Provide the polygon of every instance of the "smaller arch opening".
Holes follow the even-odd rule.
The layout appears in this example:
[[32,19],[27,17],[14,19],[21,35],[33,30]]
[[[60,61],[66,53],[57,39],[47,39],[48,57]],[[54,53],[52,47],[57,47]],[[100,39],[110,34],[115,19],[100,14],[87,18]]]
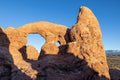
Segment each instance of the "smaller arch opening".
[[57,40],[56,45],[59,47],[60,46],[60,42],[58,41]]

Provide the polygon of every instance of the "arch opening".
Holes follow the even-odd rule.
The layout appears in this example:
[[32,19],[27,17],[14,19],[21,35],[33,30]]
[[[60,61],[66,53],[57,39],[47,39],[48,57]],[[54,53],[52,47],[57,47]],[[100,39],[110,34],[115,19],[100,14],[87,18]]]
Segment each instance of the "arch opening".
[[33,46],[38,52],[39,54],[41,50],[41,48],[45,43],[45,39],[39,34],[29,34],[27,37],[27,46]]
[[56,45],[59,47],[60,46],[60,42],[58,41],[57,40]]

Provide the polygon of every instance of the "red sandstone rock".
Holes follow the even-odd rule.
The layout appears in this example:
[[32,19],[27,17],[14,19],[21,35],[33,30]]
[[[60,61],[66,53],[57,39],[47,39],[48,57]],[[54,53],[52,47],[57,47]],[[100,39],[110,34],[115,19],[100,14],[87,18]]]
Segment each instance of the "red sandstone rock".
[[38,60],[39,54],[37,50],[32,46],[27,46],[26,53],[27,59]]
[[[89,9],[85,7],[81,7],[77,22],[72,28],[70,32],[71,41],[75,43],[70,43],[69,46],[68,50],[69,54],[70,52],[76,55],[80,58],[85,60],[88,64],[87,65],[96,72],[97,72],[99,76],[103,76],[109,79],[110,78],[109,73],[109,69],[108,67],[105,53],[102,42],[102,37],[99,24],[96,18],[90,9]],[[73,51],[69,51],[73,48],[71,46],[75,45],[76,42],[76,49],[73,49]]]

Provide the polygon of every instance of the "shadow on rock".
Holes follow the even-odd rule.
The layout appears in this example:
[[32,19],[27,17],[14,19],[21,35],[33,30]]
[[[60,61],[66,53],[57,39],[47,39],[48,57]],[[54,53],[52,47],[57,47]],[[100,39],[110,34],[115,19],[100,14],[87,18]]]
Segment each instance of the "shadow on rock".
[[114,69],[110,69],[109,72],[110,72],[111,80],[120,80],[120,70]]
[[[24,57],[24,60],[29,63],[30,63],[33,69],[38,71],[38,74],[35,76],[37,76],[36,80],[110,80],[106,78],[107,77],[101,76],[102,77],[98,76],[98,73],[96,72],[88,66],[88,63],[84,60],[77,57],[76,57],[70,53],[66,53],[62,54],[61,53],[60,51],[58,55],[50,55],[52,54],[47,55],[43,54],[45,55],[40,56],[38,60],[31,60],[26,58],[28,57]],[[23,47],[22,49],[21,47],[21,52],[25,52],[21,54],[26,55],[25,51],[27,50],[25,48],[27,47]],[[60,50],[66,49],[66,46],[60,46],[61,49]],[[42,51],[43,53],[45,52],[43,51]]]
[[14,61],[11,54],[10,53],[9,48],[10,42],[7,36],[4,32],[4,29],[0,28],[0,80],[31,80],[31,78],[22,72],[20,72],[22,71],[15,66],[17,65],[14,65]]

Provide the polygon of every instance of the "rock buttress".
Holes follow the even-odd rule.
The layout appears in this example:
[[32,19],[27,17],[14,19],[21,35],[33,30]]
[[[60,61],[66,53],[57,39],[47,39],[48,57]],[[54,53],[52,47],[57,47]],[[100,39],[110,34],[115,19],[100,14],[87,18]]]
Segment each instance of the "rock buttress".
[[102,42],[102,35],[101,33],[99,24],[95,16],[90,9],[89,9],[85,7],[81,7],[80,10],[80,12],[77,19],[77,23],[73,26],[70,32],[71,43],[69,43],[69,45],[68,52],[74,54],[74,55],[79,57],[79,58],[84,60],[86,61],[88,66],[95,71],[98,76],[101,77],[101,80],[104,80],[104,76],[105,77],[109,79],[110,79],[109,73],[109,69],[107,63],[106,56]]

